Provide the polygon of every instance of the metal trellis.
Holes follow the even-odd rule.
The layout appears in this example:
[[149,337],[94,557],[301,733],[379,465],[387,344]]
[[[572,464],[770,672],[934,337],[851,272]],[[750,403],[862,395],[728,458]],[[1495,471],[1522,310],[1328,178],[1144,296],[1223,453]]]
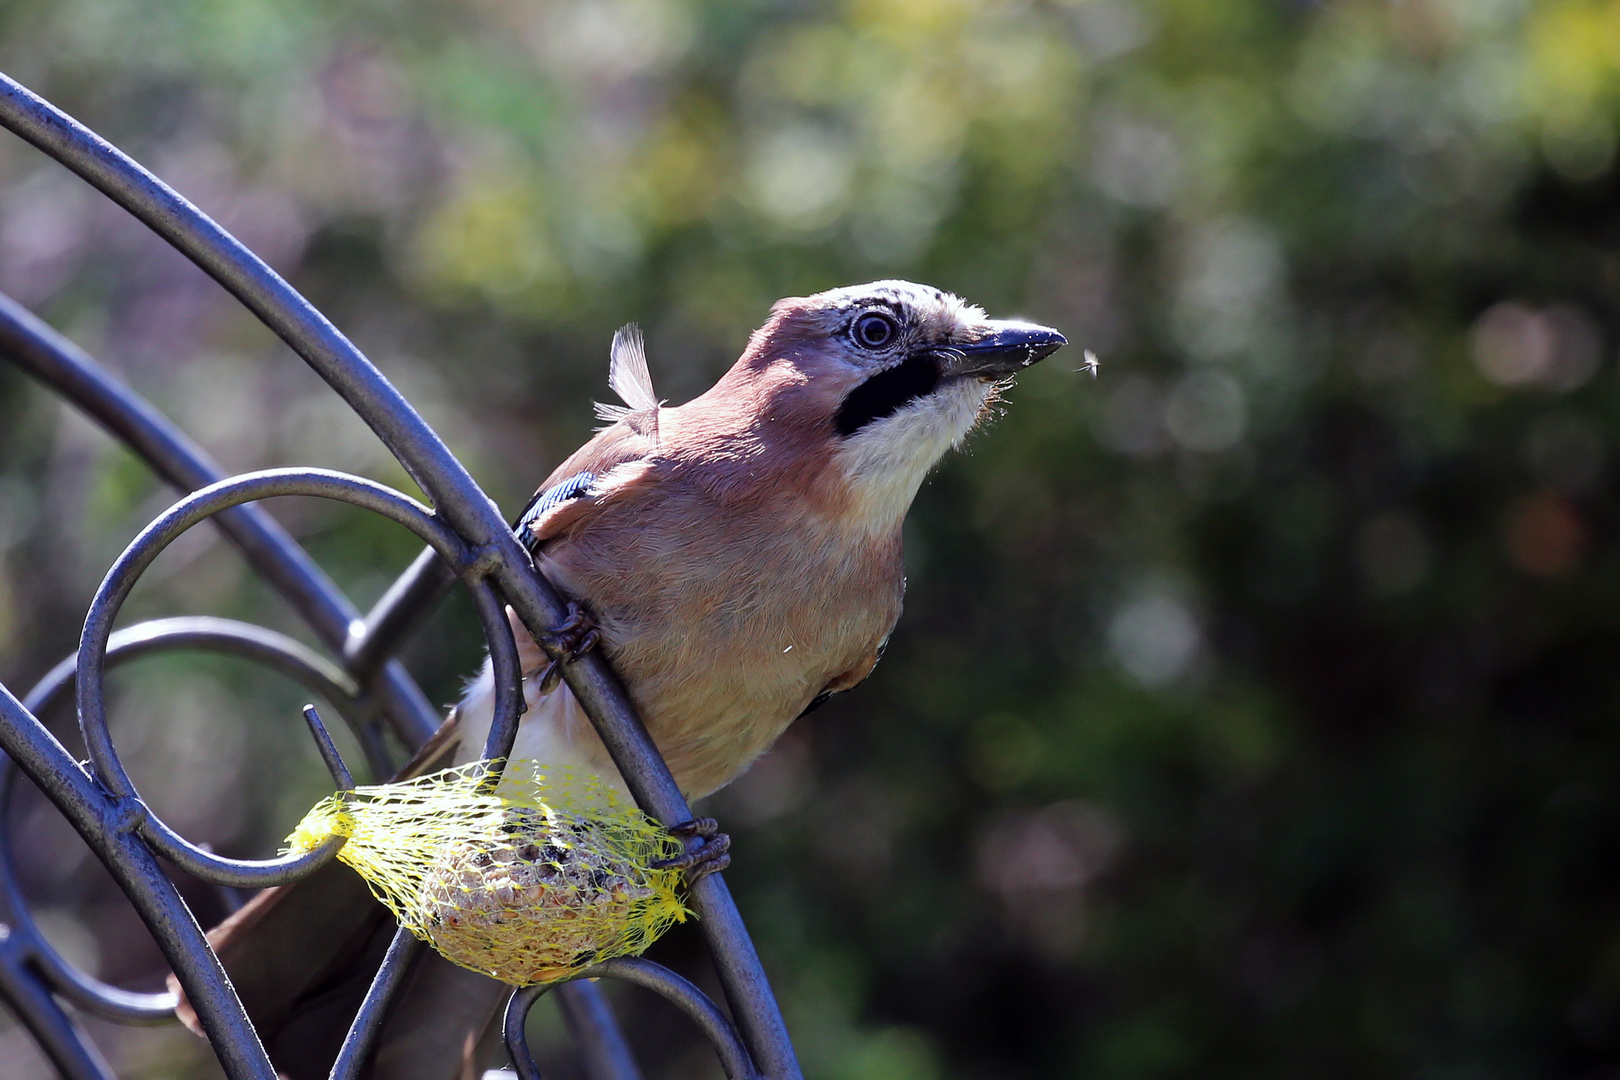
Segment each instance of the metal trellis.
[[[187,841],[152,812],[129,781],[106,725],[103,679],[109,665],[172,648],[221,652],[258,661],[327,700],[353,730],[374,773],[390,773],[383,726],[413,749],[436,730],[440,717],[393,654],[442,593],[459,582],[473,598],[493,658],[498,700],[485,756],[505,758],[523,705],[515,640],[503,610],[508,603],[531,631],[542,632],[566,618],[566,605],[539,573],[494,504],[401,394],[335,327],[255,255],[151,173],[55,107],[0,73],[0,123],[94,185],[206,271],[297,352],[366,422],[428,496],[431,507],[370,480],[321,469],[275,469],[230,477],[157,410],[105,372],[93,359],[10,299],[0,295],[0,353],[97,420],[185,496],[140,532],[109,570],[88,610],[78,652],[51,671],[22,699],[0,686],[0,810],[9,802],[19,769],[45,793],[112,873],[161,948],[231,1080],[276,1080],[266,1052],[223,968],[159,860],[216,885],[255,888],[297,880],[334,857],[338,840],[306,855],[268,860],[230,860]],[[621,978],[661,993],[691,1017],[714,1045],[727,1077],[798,1080],[800,1072],[779,1008],[724,880],[718,873],[697,881],[689,897],[724,992],[730,1016],[681,975],[642,959],[609,960],[559,988],[566,1019],[592,1080],[636,1080],[638,1072],[595,977]],[[174,995],[135,993],[110,986],[73,967],[40,934],[18,885],[9,837],[0,825],[0,994],[60,1072],[73,1080],[111,1080],[111,1069],[75,1018],[75,1009],[124,1025],[173,1022]],[[213,520],[250,563],[301,615],[335,661],[275,631],[231,620],[195,617],[154,620],[113,632],[119,606],[152,559],[183,532]],[[415,532],[428,548],[365,616],[257,502],[287,494],[333,499],[365,508]],[[667,825],[689,821],[693,814],[606,660],[591,654],[565,666],[565,675],[642,808]],[[400,929],[357,1012],[332,1073],[334,1079],[357,1076],[419,941]],[[78,763],[36,717],[72,691],[89,759]],[[523,1035],[523,1020],[545,987],[514,991],[506,1009],[506,1040],[520,1076],[538,1077]],[[309,726],[341,787],[348,774],[312,709]]]

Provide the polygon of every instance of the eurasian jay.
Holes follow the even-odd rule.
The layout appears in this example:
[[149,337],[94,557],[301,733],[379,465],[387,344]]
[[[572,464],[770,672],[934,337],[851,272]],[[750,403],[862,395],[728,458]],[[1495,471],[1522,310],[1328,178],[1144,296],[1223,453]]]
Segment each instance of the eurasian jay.
[[[900,281],[885,281],[780,301],[734,366],[709,391],[680,407],[663,407],[654,394],[639,334],[630,326],[615,337],[610,382],[626,406],[597,408],[608,425],[554,471],[517,525],[546,577],[594,616],[594,630],[685,794],[696,800],[727,784],[770,746],[793,719],[831,695],[854,687],[872,671],[899,616],[904,585],[900,526],[927,472],[981,420],[999,382],[1066,343],[1060,333],[1034,324],[985,319],[983,311],[939,290]],[[610,778],[617,773],[566,684],[538,679],[551,663],[527,634],[522,634],[529,705],[512,756],[580,766]],[[462,758],[476,757],[491,723],[493,684],[488,664],[460,705]]]
[[[627,326],[614,340],[609,383],[626,405],[597,407],[607,426],[552,473],[516,525],[546,578],[578,605],[578,615],[548,644],[567,653],[598,646],[616,668],[684,793],[696,800],[727,784],[764,752],[795,718],[868,677],[899,616],[904,585],[900,526],[927,472],[983,418],[1005,380],[1067,343],[1059,332],[1030,323],[987,319],[981,309],[937,289],[892,279],[779,301],[733,367],[709,391],[682,406],[666,407],[655,397],[639,333]],[[299,917],[296,896],[306,882],[265,893],[215,932],[216,941],[279,1067],[293,1078],[324,1076],[337,1047],[314,1051],[313,1042],[341,1036],[348,1019],[313,1020],[317,1004],[335,1002],[333,958],[358,949],[352,933],[315,946],[325,954],[295,975],[286,956],[292,944],[262,940],[274,925],[308,936],[333,921],[331,892],[322,893],[318,919]],[[402,1000],[382,1037],[377,1076],[389,1080],[447,1080],[461,1063],[465,1030],[485,1023],[499,999],[500,984],[432,958],[449,970],[419,979],[418,998],[455,986],[456,1004]],[[582,768],[619,783],[616,769],[547,653],[516,623],[528,703],[511,756]],[[494,682],[487,662],[446,725],[462,762],[480,756],[491,720]],[[718,836],[698,852],[699,872],[724,866],[726,841]],[[359,910],[381,911],[357,888]],[[345,888],[330,880],[307,891]]]

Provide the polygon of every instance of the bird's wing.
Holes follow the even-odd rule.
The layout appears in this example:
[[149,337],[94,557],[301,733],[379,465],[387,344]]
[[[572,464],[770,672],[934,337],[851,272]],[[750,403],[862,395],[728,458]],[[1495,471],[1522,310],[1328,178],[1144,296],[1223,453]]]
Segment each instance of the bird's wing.
[[555,470],[527,505],[514,527],[521,541],[533,551],[547,541],[564,534],[587,518],[594,508],[646,480],[651,474],[657,440],[636,429],[628,416],[603,430]]
[[518,536],[531,548],[540,538],[535,528],[536,524],[548,515],[570,501],[590,497],[590,488],[597,477],[588,471],[580,471],[537,492],[521,515],[515,527]]
[[862,658],[855,666],[832,679],[805,707],[798,716],[800,719],[819,708],[835,695],[854,688],[867,678],[885,653],[889,643],[890,638],[886,635],[873,652]]

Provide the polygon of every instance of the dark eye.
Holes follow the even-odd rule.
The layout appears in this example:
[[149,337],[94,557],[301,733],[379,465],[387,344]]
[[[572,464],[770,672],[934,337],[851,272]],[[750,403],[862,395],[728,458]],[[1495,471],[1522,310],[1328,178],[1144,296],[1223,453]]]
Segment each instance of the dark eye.
[[854,323],[851,332],[856,344],[866,349],[876,350],[884,348],[893,343],[898,334],[899,329],[894,319],[887,315],[873,312],[862,315]]

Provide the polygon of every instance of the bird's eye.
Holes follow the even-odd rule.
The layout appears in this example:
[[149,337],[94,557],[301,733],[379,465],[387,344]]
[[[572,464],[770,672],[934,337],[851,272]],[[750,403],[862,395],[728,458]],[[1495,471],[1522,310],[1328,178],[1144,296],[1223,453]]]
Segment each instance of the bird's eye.
[[872,312],[863,315],[855,321],[851,330],[852,336],[856,344],[866,349],[875,350],[882,349],[893,343],[898,334],[899,329],[894,319],[888,315]]

